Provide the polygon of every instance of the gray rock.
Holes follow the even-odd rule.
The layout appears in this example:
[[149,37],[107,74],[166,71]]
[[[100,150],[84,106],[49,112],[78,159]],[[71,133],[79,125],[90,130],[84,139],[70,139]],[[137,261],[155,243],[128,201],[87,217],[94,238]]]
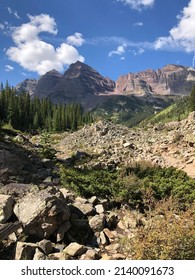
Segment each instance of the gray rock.
[[74,257],[74,256],[78,256],[84,254],[87,250],[87,248],[83,245],[81,245],[75,242],[74,242],[72,243],[71,243],[65,248],[63,252],[66,254],[67,254]]
[[7,195],[0,194],[0,223],[6,223],[11,216],[13,212],[14,201],[11,196]]
[[80,260],[99,260],[101,257],[99,253],[95,250],[91,249],[90,249],[86,251],[86,253],[81,256]]
[[57,231],[57,239],[56,237],[57,242],[61,241],[64,237],[64,235],[71,227],[71,223],[68,221],[64,221],[60,226],[58,230]]
[[108,245],[109,243],[109,241],[107,237],[103,231],[101,232],[100,233],[100,243],[103,245]]
[[64,253],[60,252],[56,252],[58,253],[53,253],[48,256],[47,259],[50,260],[65,260],[66,259]]
[[105,223],[105,215],[103,214],[99,214],[101,215],[96,215],[89,220],[89,224],[91,228],[94,232],[100,232],[104,229]]
[[45,238],[49,238],[56,231],[57,231],[60,226],[63,222],[68,220],[70,216],[70,211],[65,200],[63,196],[56,188],[52,187],[38,191],[33,192],[28,194],[22,198],[18,201],[14,208],[14,213],[23,224],[24,228],[24,232],[28,235],[36,237],[41,239]]
[[38,247],[36,244],[32,243],[21,242],[17,242],[16,248],[15,259],[16,260],[33,260],[35,252]]
[[73,204],[73,206],[79,209],[83,214],[84,215],[88,215],[86,216],[93,215],[94,211],[94,209],[92,205],[93,204],[87,203],[84,204],[80,203],[77,202]]
[[34,260],[45,260],[48,258],[37,248],[35,249],[35,253],[33,259]]
[[107,217],[107,224],[108,228],[112,230],[112,229],[116,228],[117,224],[119,220],[117,215],[118,214],[114,212],[110,212]]
[[44,240],[41,240],[38,244],[38,245],[44,253],[44,254],[48,255],[52,253],[53,252],[53,248],[52,244],[50,240],[42,239]]
[[105,210],[102,204],[99,204],[95,206],[95,209],[98,214],[100,214],[104,213]]
[[97,204],[99,201],[97,197],[98,196],[95,196],[91,197],[89,200],[88,198],[88,202],[92,204],[93,206]]
[[38,191],[38,187],[32,184],[26,184],[14,183],[10,183],[0,188],[0,193],[2,194],[6,194],[12,196],[13,199],[14,197],[14,200],[18,200],[18,199],[23,197],[28,193],[33,190],[37,189]]

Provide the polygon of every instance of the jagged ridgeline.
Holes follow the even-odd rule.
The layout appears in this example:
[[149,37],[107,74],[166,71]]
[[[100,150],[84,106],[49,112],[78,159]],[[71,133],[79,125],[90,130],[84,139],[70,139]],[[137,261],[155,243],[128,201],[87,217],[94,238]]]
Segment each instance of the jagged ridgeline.
[[24,131],[34,130],[35,131],[42,130],[50,132],[54,131],[58,132],[71,129],[71,130],[75,130],[83,125],[92,121],[91,113],[85,113],[81,105],[79,104],[56,104],[51,102],[49,98],[40,98],[36,96],[31,100],[29,93],[23,92],[16,94],[15,88],[11,88],[7,82],[5,86],[1,85],[0,96],[0,122],[1,126],[9,124],[12,128]]

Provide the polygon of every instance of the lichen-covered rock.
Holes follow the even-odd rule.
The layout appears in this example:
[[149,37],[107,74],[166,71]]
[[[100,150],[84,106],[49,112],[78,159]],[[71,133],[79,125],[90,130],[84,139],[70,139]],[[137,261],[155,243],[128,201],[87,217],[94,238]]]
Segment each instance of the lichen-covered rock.
[[68,220],[70,216],[70,211],[65,200],[63,195],[54,187],[49,188],[29,193],[17,202],[14,208],[14,212],[18,219],[23,223],[24,231],[27,235],[33,236],[37,238],[49,238],[53,233],[57,231],[60,226],[63,222]]

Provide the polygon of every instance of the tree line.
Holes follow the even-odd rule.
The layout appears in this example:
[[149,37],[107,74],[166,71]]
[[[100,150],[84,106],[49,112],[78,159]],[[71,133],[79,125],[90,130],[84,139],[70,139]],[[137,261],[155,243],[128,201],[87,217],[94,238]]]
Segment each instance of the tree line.
[[85,113],[81,105],[79,104],[55,104],[51,102],[49,98],[40,98],[36,96],[31,100],[29,93],[25,92],[21,92],[20,94],[16,94],[16,90],[12,87],[6,81],[5,87],[1,83],[0,92],[0,125],[9,124],[15,129],[23,131],[40,131],[55,132],[59,132],[67,130],[76,130],[77,128],[93,121],[92,116],[89,112]]

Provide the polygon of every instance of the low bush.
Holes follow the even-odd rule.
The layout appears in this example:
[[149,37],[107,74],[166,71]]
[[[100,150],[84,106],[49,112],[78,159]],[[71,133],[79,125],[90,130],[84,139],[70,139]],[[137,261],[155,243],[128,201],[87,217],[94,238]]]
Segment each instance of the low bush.
[[68,188],[83,196],[88,197],[95,195],[104,198],[121,203],[128,203],[134,207],[138,207],[143,210],[146,207],[143,198],[148,190],[151,190],[155,199],[160,200],[172,196],[177,199],[181,209],[188,208],[191,203],[195,200],[195,181],[187,176],[185,172],[177,170],[174,168],[163,168],[149,165],[144,163],[143,165],[137,164],[121,168],[123,169],[115,171],[101,170],[97,170],[85,167],[81,169],[74,167],[69,167],[60,165],[59,171],[63,185]]
[[146,212],[146,217],[147,223],[143,226],[139,227],[134,237],[130,239],[126,237],[121,240],[121,247],[124,252],[130,259],[143,260],[191,260],[195,260],[195,204],[194,202],[187,211],[182,211],[178,209],[178,202],[170,198],[166,201],[164,200],[157,202],[153,210]]

